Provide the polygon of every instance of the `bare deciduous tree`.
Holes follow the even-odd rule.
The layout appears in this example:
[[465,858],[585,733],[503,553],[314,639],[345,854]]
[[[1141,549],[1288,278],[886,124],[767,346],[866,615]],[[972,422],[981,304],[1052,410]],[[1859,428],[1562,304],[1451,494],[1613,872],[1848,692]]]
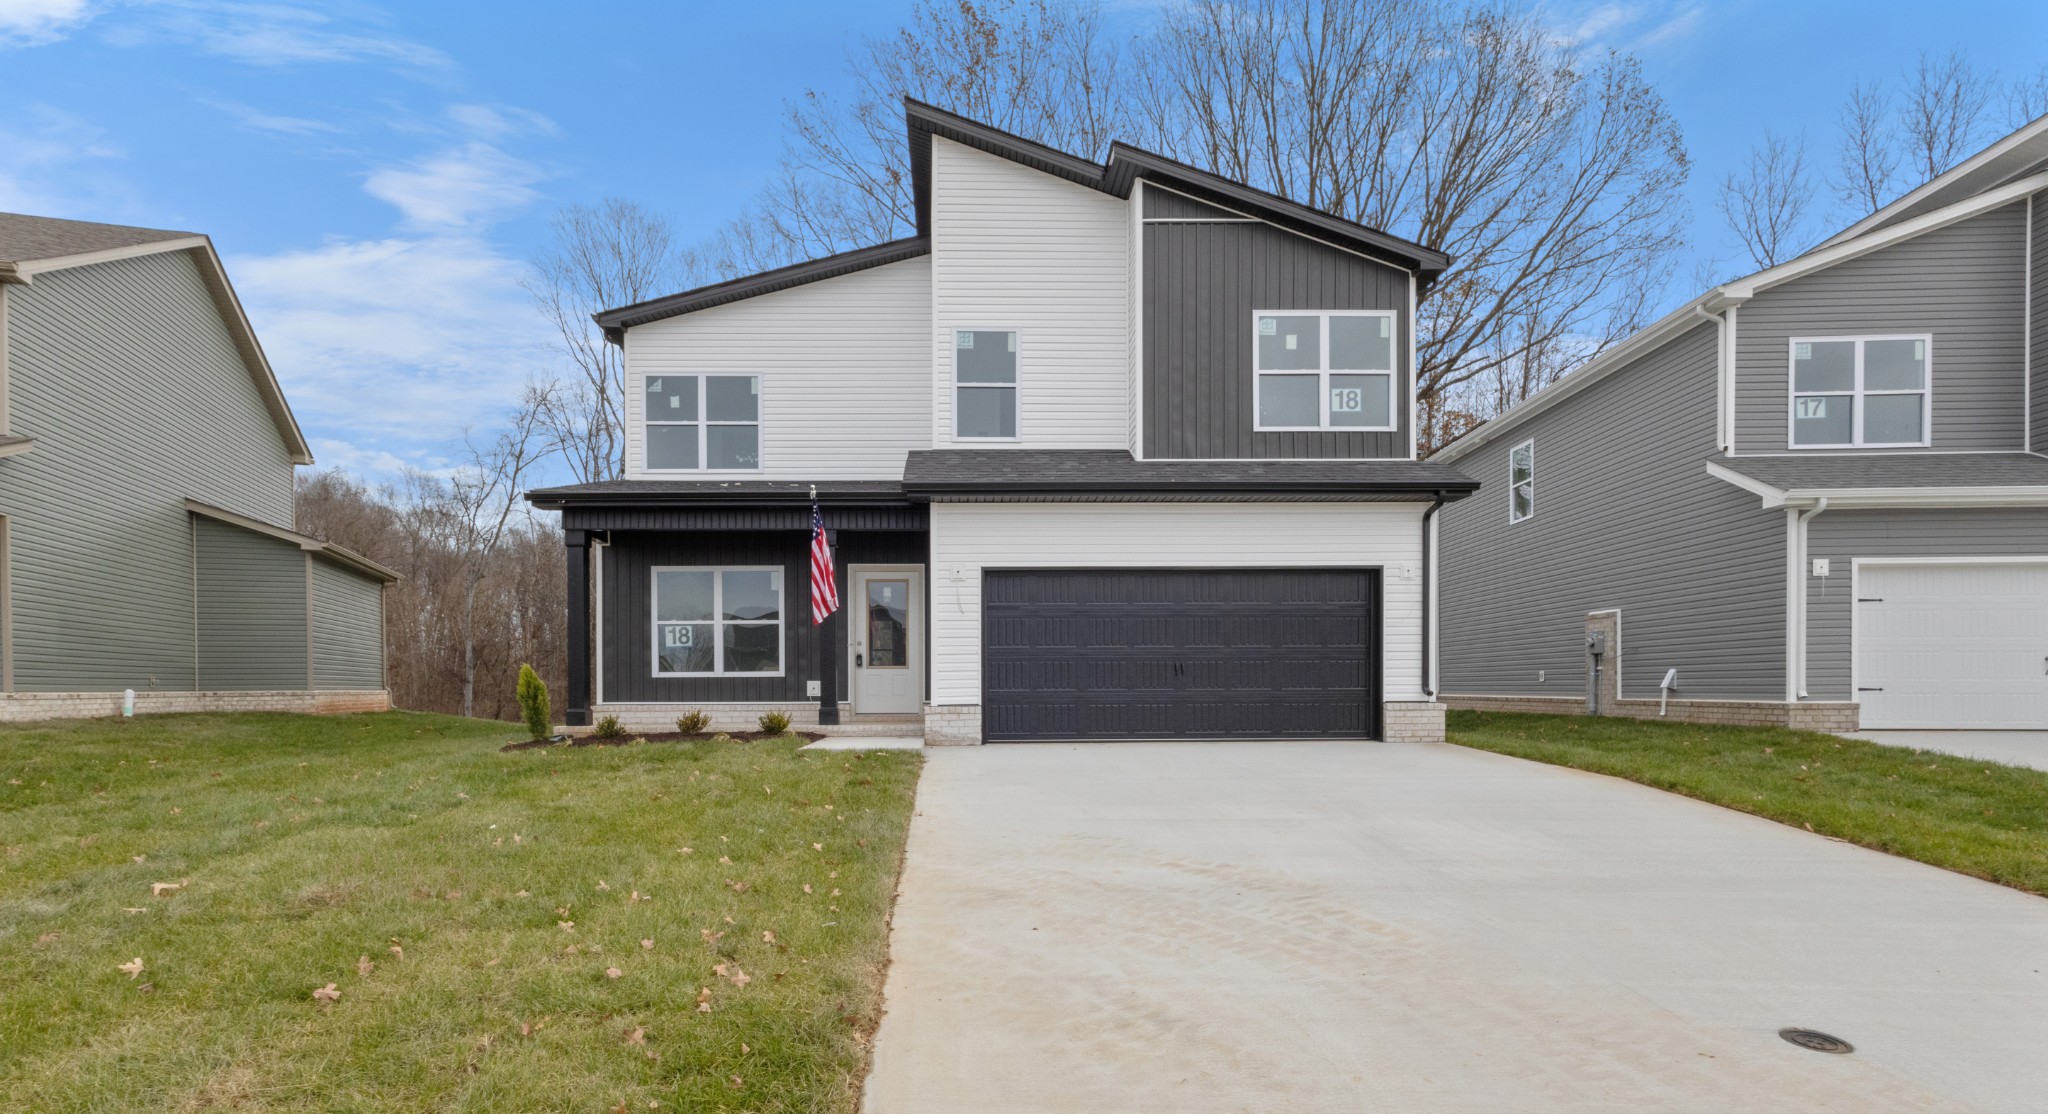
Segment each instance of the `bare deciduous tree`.
[[1829,182],[1840,199],[1855,212],[1864,213],[1874,212],[1894,197],[1900,161],[1888,97],[1879,84],[1859,81],[1851,89],[1838,116],[1841,135],[1835,176]]
[[1901,109],[1901,130],[1909,163],[1921,182],[1931,179],[1950,169],[1979,146],[1979,127],[1994,92],[1994,83],[1953,50],[1941,58],[1923,52],[1908,75],[1908,85]]
[[1802,247],[1807,213],[1813,194],[1806,163],[1808,146],[1803,135],[1789,140],[1766,129],[1761,141],[1751,148],[1743,167],[1724,176],[1719,188],[1718,207],[1732,230],[1737,234],[1758,270],[1768,268],[1791,257]]
[[621,350],[606,341],[591,319],[592,314],[674,292],[686,285],[692,271],[676,244],[673,226],[666,218],[633,202],[610,197],[593,206],[568,205],[553,218],[553,245],[534,259],[526,287],[545,318],[557,329],[559,349],[575,372],[545,392],[538,418],[552,449],[559,452],[578,482],[593,482],[620,477],[624,470],[624,368]]
[[[1831,187],[1856,217],[1876,211],[1914,187],[1949,170],[1983,144],[1987,112],[2000,85],[1994,76],[1974,67],[1958,52],[1938,56],[1924,51],[1903,75],[1903,90],[1895,99],[1876,81],[1856,83],[1838,116],[1842,133]],[[2027,83],[2011,86],[2010,94],[2015,111],[2022,111],[2030,103]]]
[[2007,126],[2014,129],[2048,114],[2048,67],[2044,67],[2033,75],[2013,82],[2006,91]]

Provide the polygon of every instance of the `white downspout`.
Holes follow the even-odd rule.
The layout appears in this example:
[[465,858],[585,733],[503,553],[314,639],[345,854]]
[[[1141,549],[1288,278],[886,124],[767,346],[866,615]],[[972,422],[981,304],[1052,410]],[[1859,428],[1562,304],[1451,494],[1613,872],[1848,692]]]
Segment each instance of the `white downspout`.
[[1795,542],[1798,556],[1795,568],[1796,612],[1796,667],[1794,692],[1797,699],[1807,698],[1807,607],[1808,523],[1828,508],[1828,498],[1820,497],[1813,507],[1795,516]]

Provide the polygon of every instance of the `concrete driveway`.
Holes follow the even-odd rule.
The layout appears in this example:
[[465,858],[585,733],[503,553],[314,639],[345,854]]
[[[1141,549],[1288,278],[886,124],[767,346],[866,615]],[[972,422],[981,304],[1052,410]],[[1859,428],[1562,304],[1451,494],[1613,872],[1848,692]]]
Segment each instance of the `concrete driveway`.
[[1924,730],[1872,730],[1847,733],[1847,737],[1858,738],[1877,743],[1987,760],[2009,765],[2048,770],[2048,731]]
[[[1192,1111],[2040,1111],[2048,1082],[2048,901],[1618,780],[1443,745],[1272,743],[990,746],[929,751],[894,928],[886,1007],[864,1105],[871,1114]],[[1851,1056],[1806,1052],[1775,1035],[1784,1026],[1816,1027],[1855,1043]]]

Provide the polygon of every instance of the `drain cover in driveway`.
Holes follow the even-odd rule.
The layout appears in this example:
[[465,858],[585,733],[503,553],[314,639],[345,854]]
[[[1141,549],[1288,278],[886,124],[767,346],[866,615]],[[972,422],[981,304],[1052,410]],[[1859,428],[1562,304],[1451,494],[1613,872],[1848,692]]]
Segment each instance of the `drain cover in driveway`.
[[1814,1030],[1799,1028],[1787,1028],[1779,1030],[1779,1036],[1790,1043],[1813,1051],[1840,1054],[1853,1052],[1853,1046],[1848,1042],[1837,1037]]

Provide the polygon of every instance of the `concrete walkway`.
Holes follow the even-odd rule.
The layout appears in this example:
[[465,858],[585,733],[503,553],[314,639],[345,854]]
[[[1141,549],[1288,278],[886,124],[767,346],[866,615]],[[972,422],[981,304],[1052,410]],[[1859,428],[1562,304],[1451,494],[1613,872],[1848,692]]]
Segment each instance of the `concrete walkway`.
[[[886,1009],[864,1107],[871,1114],[1003,1112],[1478,1111],[2038,1111],[2048,1097],[2048,901],[1629,783],[1444,745],[1278,743],[995,746],[929,750],[895,919]],[[1784,1026],[1816,1027],[1855,1043],[1853,1055],[1815,1054],[1778,1039]]]
[[2048,731],[1990,731],[1874,730],[1848,733],[1847,737],[1862,739],[1877,743],[1987,760],[2004,764],[2048,770]]

